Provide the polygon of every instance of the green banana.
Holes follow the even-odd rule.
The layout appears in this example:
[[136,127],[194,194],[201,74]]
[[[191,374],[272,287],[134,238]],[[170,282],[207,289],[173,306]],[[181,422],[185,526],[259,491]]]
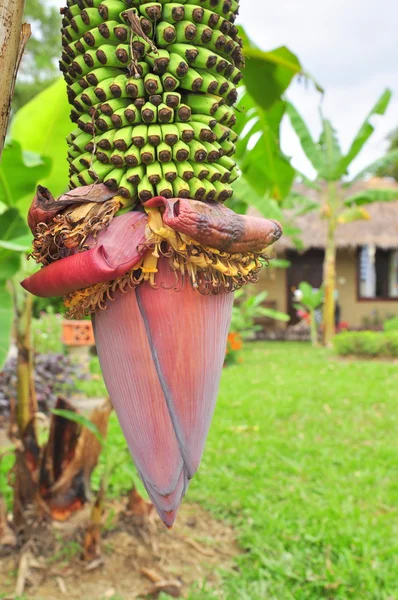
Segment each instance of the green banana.
[[205,197],[206,201],[213,201],[215,200],[217,196],[217,192],[215,187],[212,183],[205,179],[202,182],[206,190]]
[[227,169],[231,171],[236,165],[235,161],[231,158],[226,156],[221,156],[218,162],[218,164],[219,164]]
[[176,30],[174,26],[162,20],[156,27],[156,36],[157,44],[160,48],[164,48],[175,41],[177,37]]
[[82,132],[79,131],[79,135],[74,139],[72,144],[70,145],[76,150],[82,152],[85,150],[85,146],[92,140],[92,136],[90,134]]
[[132,142],[136,147],[141,148],[147,143],[148,139],[148,126],[146,125],[138,125],[133,128],[132,138]]
[[190,106],[187,105],[183,103],[181,103],[177,108],[175,112],[175,121],[184,123],[190,121],[192,116],[192,112]]
[[156,54],[152,53],[148,53],[145,58],[147,62],[153,69],[154,73],[162,75],[166,73],[168,69],[170,62],[170,53],[166,50],[158,49]]
[[193,140],[189,145],[189,157],[191,162],[199,162],[201,163],[207,160],[207,151],[205,145],[197,140]]
[[125,171],[122,169],[112,169],[104,178],[104,184],[111,189],[118,189],[119,185],[120,182]]
[[179,138],[179,134],[178,124],[161,124],[162,138],[167,145],[172,146],[178,142]]
[[203,144],[206,149],[207,153],[207,159],[209,163],[213,163],[217,161],[220,157],[220,153],[215,144],[211,144],[210,142],[204,141]]
[[111,121],[114,127],[119,129],[123,127],[133,123],[137,123],[141,122],[141,117],[140,112],[134,105],[130,103],[126,108],[121,108],[117,110],[113,113],[111,117]]
[[113,20],[114,19],[118,19],[120,12],[120,7],[121,3],[117,0],[103,0],[99,5],[97,10],[101,17],[103,21]]
[[132,143],[133,131],[133,126],[127,126],[114,132],[113,144],[114,148],[122,152],[124,152],[130,147]]
[[120,74],[120,70],[116,68],[110,67],[100,67],[92,71],[87,74],[85,78],[90,85],[95,87],[99,85],[104,80],[116,77]]
[[148,164],[147,168],[146,169],[146,174],[150,183],[154,186],[158,185],[162,179],[163,175],[162,170],[163,172],[162,166],[157,162],[153,162],[152,164]]
[[190,146],[181,140],[179,140],[172,148],[172,152],[173,160],[177,161],[178,162],[183,162],[187,161],[190,155]]
[[80,186],[87,186],[93,183],[92,177],[90,175],[87,168],[87,170],[83,171],[77,175],[77,178],[80,184]]
[[124,157],[124,159],[127,166],[131,167],[135,167],[142,164],[141,158],[141,154],[139,149],[133,145],[125,152]]
[[193,177],[193,178],[189,180],[190,196],[193,199],[199,200],[203,200],[205,196],[206,192],[206,188],[204,186],[202,181],[195,177]]
[[167,92],[163,94],[163,98],[162,99],[164,104],[169,107],[173,109],[177,108],[179,105],[181,101],[181,94],[176,92],[172,93],[173,92]]
[[152,94],[160,94],[163,92],[163,88],[161,80],[159,76],[154,74],[149,74],[145,76],[144,81],[144,86],[146,91],[149,95]]
[[200,180],[202,180],[208,177],[210,173],[209,169],[207,164],[200,163],[196,162],[191,162],[191,166],[192,166],[194,172],[194,176],[198,178]]
[[187,94],[182,96],[182,101],[187,104],[190,108],[193,114],[207,114],[211,116],[214,116],[220,105],[220,97],[214,96],[207,94]]
[[114,167],[121,168],[125,166],[124,156],[125,152],[121,150],[117,149],[114,149],[110,157],[110,161]]
[[162,17],[162,7],[161,3],[150,2],[152,3],[146,3],[140,6],[139,9],[140,13],[151,21],[156,22],[160,21]]
[[169,163],[172,159],[172,147],[171,147],[165,142],[161,142],[157,147],[156,151],[157,153],[157,159],[162,163]]
[[195,122],[199,122],[209,126],[210,129],[214,129],[217,124],[217,120],[209,115],[199,114],[195,114]]
[[167,181],[172,182],[178,177],[177,167],[175,163],[174,162],[170,162],[168,163],[162,163],[161,167],[162,173],[162,175]]
[[126,172],[126,177],[128,181],[132,183],[136,186],[141,182],[145,175],[145,169],[143,165],[142,165],[137,166],[132,168],[129,168]]
[[178,79],[183,79],[187,75],[189,68],[188,62],[184,58],[183,56],[176,52],[170,51],[170,61],[168,67],[168,72],[169,72]]
[[204,80],[203,76],[193,69],[189,67],[187,75],[180,81],[180,87],[185,90],[189,90],[193,92],[197,92],[201,90],[204,84]]
[[232,196],[233,192],[232,188],[227,184],[217,181],[213,183],[213,185],[216,190],[216,197],[217,201],[221,202],[225,202],[227,200]]
[[202,78],[203,82],[201,89],[201,91],[206,93],[213,94],[217,91],[218,83],[214,74],[200,69],[197,70],[198,75]]
[[195,136],[195,132],[192,126],[192,123],[181,123],[177,122],[176,125],[180,139],[186,143],[188,143],[193,140]]
[[194,120],[189,124],[194,132],[194,137],[199,141],[213,142],[216,141],[216,137],[215,133],[211,129],[211,128],[201,123]]
[[156,192],[158,196],[162,196],[166,198],[172,198],[173,196],[173,187],[171,183],[166,180],[166,179],[162,178],[162,179],[156,187]]
[[112,118],[105,115],[101,115],[95,122],[95,126],[97,131],[102,132],[108,131],[108,130],[113,128],[114,126],[112,120],[110,119]]
[[109,164],[112,155],[112,151],[111,150],[97,149],[96,154],[97,160],[105,164]]
[[130,103],[130,99],[126,98],[115,98],[104,103],[100,105],[100,109],[103,114],[110,116],[115,112],[120,109],[126,108]]
[[[122,177],[122,178],[119,185],[118,192],[122,197],[128,200],[136,200],[137,198],[137,189],[135,185],[128,181],[126,174]],[[132,208],[135,205],[131,204]]]
[[153,146],[157,146],[161,143],[163,138],[163,134],[161,125],[156,124],[152,124],[148,126],[148,142]]
[[219,142],[221,147],[223,150],[225,155],[229,157],[235,154],[236,148],[235,144],[232,141],[228,140],[224,140],[223,142]]
[[217,162],[216,164],[209,165],[210,172],[209,179],[212,183],[215,181],[220,181],[223,183],[228,183],[231,178],[231,172]]
[[172,24],[176,23],[185,19],[185,9],[183,4],[171,2],[166,4],[163,8],[162,15],[162,19],[167,22]]
[[192,166],[188,161],[183,161],[185,162],[177,163],[176,165],[178,176],[184,180],[184,181],[188,181],[194,177],[194,172]]
[[158,121],[163,124],[171,123],[174,119],[174,110],[162,102],[158,107]]
[[147,143],[146,145],[141,148],[141,162],[146,165],[149,165],[155,162],[156,159],[154,147],[151,144]]
[[178,88],[179,84],[179,79],[172,74],[168,72],[165,72],[161,77],[163,87],[166,93],[167,92],[172,92]]
[[141,112],[142,121],[145,123],[152,123],[156,122],[157,116],[157,107],[156,107],[152,104],[148,102],[142,107]]
[[184,179],[178,177],[172,182],[173,192],[173,196],[179,198],[189,198],[190,194],[190,187],[188,182],[184,181]]
[[141,179],[137,187],[139,200],[144,203],[154,197],[155,193],[154,188],[145,174]]

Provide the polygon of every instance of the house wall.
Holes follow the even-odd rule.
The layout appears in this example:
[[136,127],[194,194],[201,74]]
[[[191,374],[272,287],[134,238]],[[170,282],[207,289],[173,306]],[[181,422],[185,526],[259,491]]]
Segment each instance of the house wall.
[[[337,289],[339,293],[339,301],[341,308],[341,320],[347,322],[352,327],[359,327],[364,325],[364,319],[369,319],[373,321],[375,317],[381,321],[392,315],[398,315],[398,300],[386,301],[377,301],[357,300],[357,268],[356,249],[338,251],[336,267],[337,275]],[[250,286],[250,293],[266,290],[268,294],[267,301],[274,303],[274,308],[283,312],[288,312],[287,281],[287,269],[264,268],[261,272],[258,286]],[[273,322],[273,327],[286,327],[282,322]]]
[[358,300],[357,295],[357,262],[356,249],[338,251],[337,256],[336,268],[337,276],[337,289],[339,293],[339,302],[341,306],[341,320],[348,322],[349,326],[358,327],[364,325],[364,319],[380,319],[381,322],[391,315],[398,315],[398,300],[378,301]]
[[[252,294],[259,293],[259,291],[267,291],[268,294],[266,302],[266,306],[269,306],[274,309],[284,313],[288,312],[287,299],[287,294],[286,290],[287,286],[286,269],[267,267],[260,270],[259,283],[255,286],[249,286],[249,293]],[[285,324],[279,321],[272,321],[272,323],[267,324],[267,327],[278,328],[284,328]]]

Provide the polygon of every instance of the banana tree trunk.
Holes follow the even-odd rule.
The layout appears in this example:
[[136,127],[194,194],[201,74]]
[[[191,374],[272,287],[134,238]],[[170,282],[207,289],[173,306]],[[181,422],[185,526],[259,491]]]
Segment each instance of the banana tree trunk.
[[30,26],[22,23],[25,2],[22,0],[0,0],[0,112],[0,159],[3,150],[9,119],[16,78],[22,56],[27,42],[30,36]]
[[37,411],[37,401],[34,382],[33,352],[31,340],[32,307],[33,297],[23,292],[21,299],[15,296],[15,321],[14,328],[16,336],[17,350],[17,391],[16,424],[19,439],[21,443],[17,446],[16,453],[14,497],[14,521],[18,528],[23,525],[25,510],[34,503],[37,495],[37,487],[40,449],[38,444],[35,419]]
[[325,289],[324,312],[324,320],[323,342],[326,347],[331,347],[335,332],[335,300],[336,278],[336,252],[335,233],[337,222],[336,214],[337,212],[337,192],[335,183],[329,183],[328,188],[327,216],[328,220],[327,242],[326,246],[324,266],[324,285]]
[[33,354],[31,340],[32,311],[33,297],[28,294],[23,294],[22,307],[16,311],[16,322],[15,327],[17,338],[17,409],[16,413],[18,429],[20,437],[23,437],[27,427],[34,419],[37,409],[37,401],[34,382],[34,375]]

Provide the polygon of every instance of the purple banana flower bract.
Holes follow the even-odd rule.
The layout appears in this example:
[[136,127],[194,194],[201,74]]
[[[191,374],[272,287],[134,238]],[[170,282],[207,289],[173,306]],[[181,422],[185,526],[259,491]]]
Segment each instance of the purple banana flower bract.
[[63,296],[78,290],[92,286],[96,284],[109,282],[123,275],[134,267],[141,259],[146,250],[145,245],[145,226],[147,222],[147,218],[145,214],[137,212],[131,212],[113,219],[107,230],[102,231],[95,240],[87,239],[87,246],[94,246],[88,250],[64,258],[44,267],[20,283],[31,294],[42,297]]
[[108,309],[93,316],[95,338],[104,379],[134,460],[148,492],[165,524],[170,528],[176,517],[176,513],[189,482],[199,465],[215,405],[225,354],[226,342],[232,310],[233,294],[222,293],[214,296],[204,296],[193,290],[188,281],[179,291],[175,291],[175,278],[165,258],[160,258],[157,279],[159,286],[156,290],[146,282],[126,293],[117,292],[115,300],[109,303]]

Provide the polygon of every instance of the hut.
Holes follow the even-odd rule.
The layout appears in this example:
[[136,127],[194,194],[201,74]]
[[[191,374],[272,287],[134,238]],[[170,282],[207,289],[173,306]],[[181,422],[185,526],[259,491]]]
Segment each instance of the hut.
[[[369,219],[338,225],[336,236],[337,259],[336,264],[337,277],[336,282],[340,321],[347,323],[349,327],[355,328],[379,326],[388,317],[398,315],[398,202],[368,204],[365,208],[369,214]],[[267,306],[289,314],[291,318],[290,325],[297,323],[298,319],[293,303],[293,292],[302,281],[306,281],[316,288],[321,287],[323,276],[323,267],[327,230],[327,224],[320,209],[300,216],[294,220],[294,224],[301,232],[300,238],[303,245],[299,251],[289,236],[283,236],[274,247],[277,258],[286,258],[290,263],[290,267],[285,269],[273,268],[263,270],[261,277],[261,287],[268,291]],[[398,201],[398,184],[390,180],[373,179],[366,182],[361,182],[350,188],[350,195],[371,188],[396,188]],[[297,186],[297,191],[306,194],[322,206],[322,193]],[[283,324],[273,322],[273,327],[284,327]]]

